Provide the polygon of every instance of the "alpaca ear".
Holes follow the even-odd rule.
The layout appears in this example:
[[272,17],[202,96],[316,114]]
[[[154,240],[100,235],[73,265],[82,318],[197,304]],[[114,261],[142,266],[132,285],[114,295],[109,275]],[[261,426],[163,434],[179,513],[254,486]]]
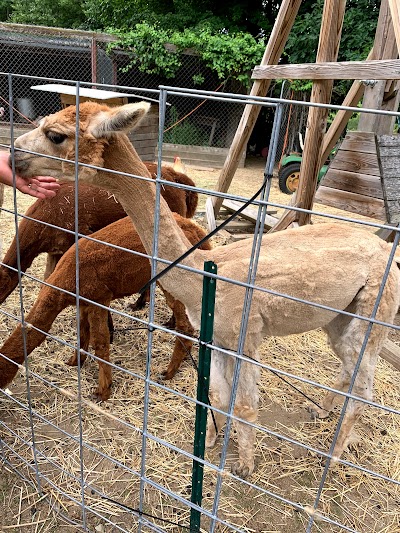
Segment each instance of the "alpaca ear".
[[90,133],[96,138],[102,138],[107,137],[116,132],[129,131],[136,128],[150,109],[150,103],[142,101],[137,103],[127,104],[119,107],[111,108],[107,111],[101,111],[94,119],[89,129]]

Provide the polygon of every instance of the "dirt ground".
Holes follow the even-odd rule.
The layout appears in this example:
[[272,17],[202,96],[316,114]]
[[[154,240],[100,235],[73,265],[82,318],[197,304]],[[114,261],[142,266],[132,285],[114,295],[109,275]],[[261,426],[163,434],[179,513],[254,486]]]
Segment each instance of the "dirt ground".
[[[77,371],[65,366],[72,349],[52,339],[47,340],[30,356],[32,370],[58,386],[60,390],[31,378],[31,404],[39,415],[32,422],[24,408],[26,393],[25,377],[20,374],[10,386],[12,400],[2,395],[0,401],[0,438],[3,442],[2,451],[8,463],[0,464],[0,532],[72,532],[80,529],[69,524],[60,514],[80,524],[85,519],[89,532],[108,533],[121,530],[137,531],[137,517],[112,502],[135,508],[139,505],[140,472],[143,444],[140,434],[132,428],[142,428],[144,383],[139,377],[145,375],[147,331],[135,330],[132,321],[120,316],[114,316],[116,332],[111,351],[112,362],[130,371],[129,375],[117,370],[113,374],[113,391],[110,400],[98,406],[86,402],[80,411],[76,405]],[[218,516],[233,527],[218,525],[217,532],[238,530],[248,533],[294,533],[305,531],[309,515],[285,503],[286,499],[306,507],[312,507],[323,469],[321,456],[275,436],[274,431],[316,449],[328,450],[337,421],[338,411],[326,420],[311,421],[305,398],[272,373],[263,370],[260,383],[260,416],[257,423],[271,433],[256,432],[256,470],[249,480],[261,489],[231,480],[228,471],[237,454],[235,435],[230,443],[226,470],[223,474]],[[391,533],[400,533],[400,419],[394,414],[369,407],[356,429],[361,439],[345,454],[344,459],[378,473],[381,477],[338,463],[329,472],[318,511],[333,522],[316,521],[312,531],[326,533],[342,531],[334,522],[346,525],[348,531]],[[147,441],[145,475],[153,483],[144,487],[144,510],[150,514],[181,525],[155,521],[162,531],[184,531],[189,522],[188,507],[155,488],[158,484],[184,498],[190,498],[192,461],[184,455],[162,444],[164,440],[185,452],[192,452],[194,405],[170,391],[150,386],[148,432],[157,439]],[[262,363],[331,386],[339,365],[328,346],[321,331],[291,337],[265,339],[260,351]],[[399,410],[400,373],[380,359],[374,389],[376,402]],[[246,167],[237,171],[229,192],[249,198],[262,183],[265,162],[260,158],[249,160]],[[173,336],[162,332],[155,332],[151,375],[155,381],[168,362],[173,346]],[[0,307],[0,342],[4,341],[16,325],[12,315],[19,316],[19,299],[17,289]],[[168,386],[180,395],[195,396],[196,372],[189,358]],[[54,323],[51,333],[67,342],[75,341],[75,309],[67,309]],[[87,360],[81,372],[82,399],[89,400],[97,378],[97,364]],[[219,171],[187,167],[187,172],[199,186],[210,189],[216,188]],[[217,478],[215,472],[205,467],[203,508],[212,511]],[[74,500],[81,501],[79,433],[88,445],[82,452],[86,483],[85,502],[90,509],[85,518]],[[5,252],[14,235],[13,215],[2,212],[0,222]],[[38,293],[40,283],[24,279],[24,309],[29,310]],[[42,488],[48,500],[36,490],[32,449],[31,422],[35,429],[36,459],[40,467]],[[316,401],[322,401],[322,390],[297,381],[296,386]],[[279,191],[274,177],[269,200],[286,205],[290,198]],[[39,256],[29,271],[40,279],[44,270],[45,256]],[[157,296],[156,319],[161,322],[169,317],[162,298]],[[215,448],[206,453],[206,460],[219,465],[221,436]],[[18,210],[23,213],[34,199],[18,194]],[[7,189],[4,208],[12,210],[12,192]],[[113,302],[113,309],[127,312],[126,301]],[[202,222],[205,200],[202,196],[196,219]],[[208,531],[209,519],[202,518],[202,531]],[[339,212],[322,206],[315,206],[318,211]],[[396,332],[389,334],[396,343],[400,340]],[[136,316],[143,318],[148,315],[145,309]],[[385,480],[384,476],[394,479],[395,483]],[[31,482],[24,481],[16,472]]]

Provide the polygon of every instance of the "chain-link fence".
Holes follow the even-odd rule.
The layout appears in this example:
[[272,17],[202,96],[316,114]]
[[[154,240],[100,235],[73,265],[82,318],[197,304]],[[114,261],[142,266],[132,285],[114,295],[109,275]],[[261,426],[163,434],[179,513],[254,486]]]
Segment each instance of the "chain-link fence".
[[[158,75],[150,75],[143,72],[136,66],[127,69],[130,59],[128,53],[115,49],[108,51],[108,45],[115,39],[105,34],[7,24],[1,24],[0,29],[0,42],[2,49],[0,60],[0,71],[52,79],[77,80],[93,83],[93,87],[101,88],[98,84],[112,84],[131,87],[143,87],[156,90],[161,85],[170,84],[172,80]],[[180,155],[192,164],[221,166],[236,130],[241,111],[240,106],[231,106],[228,113],[226,104],[191,98],[182,101],[171,96],[166,118],[165,159],[172,159],[174,155]],[[14,89],[15,121],[25,125],[60,108],[60,94],[32,90],[29,78],[20,78]],[[188,88],[239,93],[247,92],[245,88],[232,80],[220,81],[214,72],[204,66],[197,55],[186,53],[182,59],[182,65],[173,81],[174,85]],[[6,98],[8,89],[3,77],[0,95],[3,99],[1,105],[5,109],[1,121],[9,122],[9,103]],[[260,143],[267,147],[268,138],[261,138],[270,135],[270,129],[261,132]],[[208,160],[202,156],[203,147],[212,147]],[[200,75],[205,79],[202,85],[195,85],[194,78]],[[182,146],[193,146],[189,150]]]
[[[3,296],[0,311],[0,380],[10,388],[0,389],[0,448],[3,463],[30,483],[33,491],[6,494],[14,513],[3,517],[3,528],[26,526],[36,531],[68,531],[68,524],[85,531],[239,531],[243,532],[334,531],[399,531],[399,374],[385,360],[378,360],[373,399],[370,395],[377,351],[389,330],[392,340],[399,341],[397,267],[391,267],[399,236],[397,228],[394,246],[385,245],[372,233],[383,226],[374,221],[349,219],[335,212],[315,213],[313,226],[290,231],[269,236],[260,248],[265,209],[287,207],[271,199],[271,177],[281,128],[280,119],[287,104],[259,98],[257,102],[275,114],[265,173],[261,168],[259,184],[265,187],[254,202],[259,208],[254,234],[248,241],[220,247],[217,252],[203,252],[200,262],[190,258],[177,277],[159,279],[176,318],[171,322],[162,292],[152,284],[149,308],[130,310],[122,298],[136,294],[150,278],[146,252],[150,255],[155,273],[155,256],[170,261],[180,255],[177,230],[156,196],[156,210],[147,202],[150,185],[139,178],[123,179],[123,189],[117,189],[121,172],[128,172],[133,155],[123,146],[125,157],[119,157],[118,143],[111,144],[104,158],[116,173],[111,193],[89,192],[82,187],[62,189],[50,210],[25,212],[22,196],[8,196],[2,215],[2,234],[8,246],[16,234],[16,243],[3,258],[0,286]],[[203,263],[208,257],[217,263],[217,295],[213,338],[199,338],[171,299],[181,297],[187,306],[194,326],[198,327]],[[209,417],[209,442],[216,423],[221,431],[225,415],[228,421],[214,447],[203,456],[194,446],[204,438],[204,428],[195,429],[201,409],[209,403],[199,397],[197,347],[213,349]],[[167,87],[160,94],[160,124],[167,122],[165,102],[204,101],[211,105],[242,107],[247,101],[230,94],[196,93]],[[67,235],[78,248],[70,247],[46,282],[42,281],[43,263],[28,265],[43,250],[60,256],[61,237]],[[356,426],[358,437],[338,459],[333,451],[354,409],[362,403],[365,411]],[[117,197],[130,211],[146,248],[142,247],[129,220],[123,218],[85,238],[94,228],[96,206],[100,225],[106,225],[111,208],[117,209]],[[321,330],[309,332],[317,326],[326,326],[335,352],[345,361],[342,378],[332,387],[340,368]],[[175,183],[175,194],[183,188],[201,194],[217,194],[211,187]],[[172,375],[184,356],[189,357],[172,380],[163,379],[171,352],[175,358]],[[332,393],[345,405],[326,418]],[[52,524],[39,504],[45,501],[57,515]],[[153,249],[152,215],[161,229]],[[7,77],[9,88],[19,87],[19,75]],[[219,299],[226,289],[234,294],[223,307]],[[194,465],[201,465],[205,477],[193,477]],[[169,182],[159,176],[157,190],[162,191]],[[242,202],[252,195],[225,195]],[[245,477],[252,468],[252,447],[255,451],[255,472]],[[83,220],[89,210],[91,223],[85,230]],[[29,230],[22,223],[39,219]],[[56,239],[49,229],[62,228]],[[111,348],[109,327],[115,331]],[[92,401],[92,389],[101,403]],[[31,77],[29,85],[42,81]],[[304,402],[315,416],[307,414]],[[19,148],[30,148],[20,140]],[[192,360],[188,354],[192,342]]]

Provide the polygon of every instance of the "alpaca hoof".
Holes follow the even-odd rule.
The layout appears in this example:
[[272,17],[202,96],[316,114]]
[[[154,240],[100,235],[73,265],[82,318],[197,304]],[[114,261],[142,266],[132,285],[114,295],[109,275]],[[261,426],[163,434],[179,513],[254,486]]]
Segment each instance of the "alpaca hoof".
[[215,445],[217,438],[217,434],[215,434],[209,435],[207,431],[207,433],[205,443],[205,447],[208,448],[213,448]]
[[170,380],[175,376],[176,372],[177,371],[172,371],[166,370],[159,374],[159,379],[163,381],[168,380]]
[[92,397],[94,402],[99,403],[106,401],[110,398],[111,394],[111,386],[103,391],[99,391],[99,389],[97,389],[93,392]]
[[163,326],[164,327],[168,329],[175,329],[175,318],[173,314],[166,322],[162,324]]
[[[69,366],[78,366],[78,357],[75,355],[74,355],[70,357],[70,359],[65,363]],[[82,356],[84,355],[81,355],[80,362],[80,366],[82,367],[86,359],[87,358]]]
[[314,420],[323,419],[328,417],[330,413],[330,412],[322,408],[319,408],[315,406],[309,406],[306,408],[310,415],[311,419]]
[[246,463],[240,460],[239,460],[233,464],[231,468],[231,472],[235,475],[244,479],[251,475],[254,470],[254,460],[250,463]]

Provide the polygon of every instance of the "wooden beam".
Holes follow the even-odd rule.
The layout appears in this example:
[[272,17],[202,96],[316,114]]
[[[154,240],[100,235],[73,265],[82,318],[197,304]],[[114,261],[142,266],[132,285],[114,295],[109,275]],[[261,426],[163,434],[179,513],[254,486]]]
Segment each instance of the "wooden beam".
[[[249,206],[242,211],[238,216],[243,218],[254,223],[256,222],[258,215],[258,208],[253,207]],[[243,203],[235,200],[224,199],[222,204],[225,209],[231,212],[236,212],[241,206],[242,208]],[[265,218],[265,222],[268,227],[272,227],[278,222],[277,218],[270,215],[271,214],[266,214]]]
[[[390,24],[387,18],[388,10],[388,0],[382,0],[378,21],[374,45],[366,60],[385,59],[395,58],[397,55],[390,55],[386,45]],[[325,161],[334,147],[347,124],[353,112],[339,110],[336,115],[324,138],[322,161]],[[349,91],[343,103],[343,106],[355,107],[363,96],[365,86],[359,81],[355,81]],[[391,102],[391,107],[384,105],[382,109],[398,110],[398,99],[400,95],[397,95],[396,100]],[[390,117],[380,117],[378,120],[378,131],[383,133],[381,120],[390,120]],[[389,125],[389,129],[393,130],[393,125]],[[394,23],[396,17],[392,17]],[[395,121],[392,117],[391,122]]]
[[[381,180],[377,177],[368,175],[329,168],[328,172],[324,177],[321,186],[337,189],[375,198],[383,199],[383,193]],[[318,188],[316,195],[317,200],[319,193],[319,189]]]
[[[326,128],[326,122],[328,113],[328,109],[311,107],[309,111],[304,147],[300,172],[299,186],[296,192],[296,206],[306,209],[312,209],[321,163],[323,141]],[[337,60],[343,22],[346,0],[325,0],[324,5],[316,63],[323,63]],[[314,80],[310,102],[329,104],[333,85],[333,80]],[[307,224],[310,219],[310,214],[292,211],[286,211],[272,231],[276,231],[287,228],[292,222],[296,221],[301,225]]]
[[[222,192],[227,192],[232,180],[242,154],[247,144],[259,114],[260,107],[248,104],[244,109],[241,120],[239,124],[227,157],[219,177],[216,190]],[[301,0],[283,0],[267,45],[262,61],[261,65],[272,64],[277,64],[280,58],[295,20],[298,11],[301,4]],[[270,80],[256,80],[253,85],[250,94],[251,96],[266,96],[270,85]],[[222,204],[222,198],[213,197],[213,203],[215,215],[217,216]]]
[[[352,111],[339,110],[336,115],[324,137],[321,161],[326,160],[338,141],[353,113]],[[359,102],[363,96],[364,92],[364,86],[361,81],[354,81],[351,87],[343,102],[343,106],[351,107],[355,107]],[[376,53],[374,47],[368,55],[367,60],[374,59]]]
[[379,160],[386,211],[387,221],[392,224],[400,224],[400,135],[382,135],[377,138],[377,148],[379,156],[378,159]]
[[384,359],[390,363],[398,370],[400,370],[400,347],[393,342],[391,340],[387,339],[380,353],[380,357]]
[[400,60],[396,59],[389,59],[385,60],[354,61],[342,62],[331,62],[302,64],[280,65],[256,66],[252,74],[252,79],[299,79],[322,80],[332,80],[336,79],[349,80],[357,80],[370,79],[377,80],[400,79]]
[[396,38],[398,54],[400,55],[400,6],[398,2],[398,0],[389,0],[389,8],[390,10],[392,23],[394,28],[395,38]]
[[[398,52],[393,24],[389,6],[388,0],[382,0],[379,15],[375,36],[374,47],[375,55],[377,60],[390,60],[398,57]],[[364,108],[393,110],[393,106],[396,105],[396,100],[386,104],[383,103],[386,89],[386,81],[378,81],[378,78],[372,77],[368,78],[375,81],[371,84],[366,86],[364,94],[363,105]],[[369,131],[378,134],[388,134],[393,131],[394,121],[394,117],[384,116],[368,113],[361,113],[358,128],[361,131]],[[387,79],[392,80],[392,76]]]
[[339,209],[357,213],[368,217],[377,219],[382,221],[386,221],[386,214],[384,201],[382,199],[378,199],[363,195],[332,188],[320,185],[318,189],[316,201],[319,203]]

